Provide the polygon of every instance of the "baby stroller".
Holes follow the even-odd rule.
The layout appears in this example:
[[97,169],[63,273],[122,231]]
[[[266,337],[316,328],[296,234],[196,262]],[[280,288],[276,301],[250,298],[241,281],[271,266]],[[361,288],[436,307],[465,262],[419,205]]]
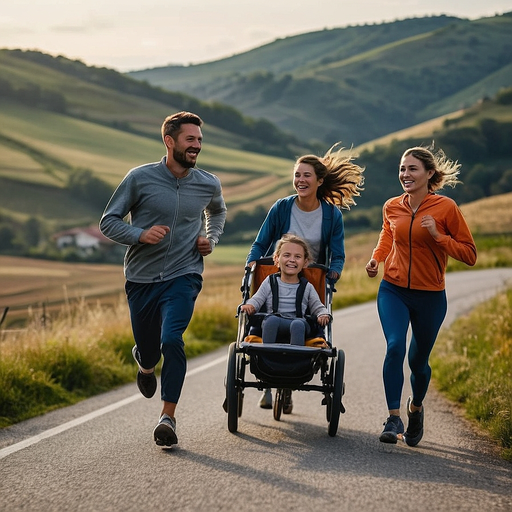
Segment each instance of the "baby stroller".
[[[319,331],[314,333],[315,338],[307,339],[305,346],[295,346],[285,342],[281,343],[263,344],[261,337],[261,322],[266,313],[247,314],[241,311],[239,306],[237,311],[238,323],[237,341],[230,344],[228,352],[226,384],[226,397],[224,408],[228,416],[228,430],[233,433],[238,430],[238,420],[242,413],[245,388],[256,388],[260,390],[276,388],[276,394],[273,406],[273,415],[275,420],[280,421],[286,394],[292,391],[319,391],[323,396],[321,403],[326,406],[326,414],[329,436],[334,437],[337,432],[340,413],[346,412],[342,402],[344,391],[344,371],[345,355],[343,350],[332,346],[332,331],[330,323]],[[271,257],[258,260],[253,269],[246,267],[241,289],[243,301],[242,305],[254,294],[267,275],[277,272]],[[334,289],[334,283],[326,277],[328,269],[321,265],[313,265],[303,269],[303,275],[314,286],[330,314]],[[246,376],[247,367],[253,377]],[[311,381],[318,374],[317,384]]]

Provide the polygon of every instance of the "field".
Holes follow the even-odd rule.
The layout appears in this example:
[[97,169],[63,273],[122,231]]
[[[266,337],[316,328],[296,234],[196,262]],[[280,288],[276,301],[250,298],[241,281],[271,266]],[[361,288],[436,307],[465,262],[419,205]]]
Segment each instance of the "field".
[[481,199],[465,205],[461,208],[468,223],[471,227],[473,234],[499,234],[512,233],[512,193],[511,193]]
[[65,303],[79,300],[94,301],[100,300],[105,303],[111,303],[118,298],[123,286],[122,268],[116,266],[61,263],[35,259],[0,256],[0,280],[2,284],[0,291],[0,308],[9,307],[7,322],[33,315],[43,314],[43,309],[47,312],[61,308]]
[[[89,304],[100,303],[106,307],[114,307],[124,296],[124,279],[122,266],[110,265],[76,264],[47,261],[34,259],[0,256],[0,318],[5,307],[9,307],[4,326],[13,327],[24,323],[28,319],[33,319],[59,311],[67,305],[84,301]],[[243,272],[243,263],[239,265],[207,265],[204,276],[205,280],[204,291],[198,303],[212,304],[228,300],[234,311],[240,299],[239,289]]]
[[[103,265],[66,263],[35,259],[0,256],[0,316],[5,306],[10,308],[3,327],[16,325],[29,318],[34,318],[60,309],[66,304],[84,301],[91,304],[97,302],[108,307],[115,305],[124,295],[124,277],[121,265]],[[198,309],[206,307],[223,305],[234,312],[241,299],[240,287],[249,246],[224,246],[220,244],[211,256],[205,259],[204,287],[197,304]],[[356,283],[365,279],[364,264],[369,256],[377,238],[376,233],[355,236],[347,241],[347,259],[343,279],[338,287],[337,297],[342,297],[356,291],[358,287]]]
[[[89,303],[99,302],[107,306],[115,305],[124,294],[124,278],[121,266],[54,262],[45,260],[0,256],[0,316],[5,307],[10,307],[3,327],[14,325],[25,319],[58,310],[70,302],[85,301]],[[498,237],[498,242],[494,241],[492,248],[485,244],[485,251],[479,251],[479,261],[476,267],[495,266],[498,261],[510,261],[512,249],[499,237],[509,236],[512,231],[512,193],[475,201],[463,206],[462,210],[473,232],[477,237],[477,243],[486,244],[489,236]],[[238,246],[223,245],[222,240],[211,256],[205,258],[204,287],[197,304],[198,308],[223,305],[234,312],[240,300],[240,286],[243,275],[246,256],[250,245]],[[378,237],[378,232],[369,232],[349,237],[346,241],[346,262],[342,278],[338,284],[333,304],[339,307],[366,299],[370,300],[375,293],[378,280],[368,280],[364,268]]]

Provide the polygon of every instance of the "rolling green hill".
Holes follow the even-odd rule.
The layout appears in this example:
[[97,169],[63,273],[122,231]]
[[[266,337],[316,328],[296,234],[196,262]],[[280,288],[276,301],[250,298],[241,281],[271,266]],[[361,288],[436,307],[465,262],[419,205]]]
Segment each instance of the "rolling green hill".
[[302,70],[318,65],[347,59],[357,55],[406,38],[441,28],[454,22],[462,22],[457,18],[445,16],[422,18],[420,22],[414,19],[377,25],[352,26],[345,28],[327,29],[284,38],[278,38],[273,42],[243,53],[215,61],[186,66],[176,65],[133,71],[127,74],[134,77],[171,90],[190,91],[200,97],[203,90],[214,91],[219,88],[218,83],[235,76],[247,76],[253,73],[264,71],[277,76]]
[[111,69],[88,66],[77,60],[71,60],[61,56],[55,57],[35,51],[7,50],[0,50],[0,98],[8,103],[14,102],[60,113],[112,127],[124,131],[160,140],[160,126],[166,114],[182,110],[190,110],[200,115],[209,127],[210,141],[217,145],[279,156],[292,157],[307,145],[295,137],[282,131],[265,119],[254,119],[243,115],[232,107],[219,103],[206,103],[187,94],[167,91],[136,80]]
[[[75,200],[67,190],[67,181],[73,170],[80,168],[90,169],[93,174],[110,185],[112,191],[129,169],[146,162],[159,160],[164,154],[163,143],[143,136],[128,133],[95,123],[55,113],[15,104],[0,103],[0,162],[0,210],[26,218],[32,215],[43,215],[45,219],[72,223],[83,222],[85,217],[96,223],[103,209]],[[253,208],[259,204],[266,204],[271,199],[290,191],[292,160],[258,154],[208,143],[211,127],[204,126],[205,142],[199,160],[200,166],[215,173],[222,179],[225,196],[229,202],[231,216],[241,207]]]
[[[159,131],[164,115],[185,108],[198,112],[207,121],[204,128],[205,142],[198,164],[221,177],[229,211],[224,240],[230,243],[251,240],[269,207],[276,199],[292,192],[291,180],[294,157],[305,152],[323,153],[331,144],[305,147],[264,120],[256,121],[220,104],[209,104],[183,94],[161,90],[112,70],[87,66],[80,62],[33,52],[0,50],[0,253],[26,254],[27,247],[36,251],[37,240],[48,240],[53,232],[64,228],[96,224],[112,190],[129,169],[145,162],[159,160],[164,153]],[[353,149],[357,162],[366,167],[365,189],[352,210],[344,214],[348,232],[379,228],[381,206],[385,199],[400,192],[396,171],[401,152],[409,146],[435,141],[449,156],[463,163],[462,179],[465,185],[447,193],[462,203],[512,191],[512,89],[504,89],[497,95],[464,108],[367,142]],[[374,62],[366,71],[369,77],[384,62],[391,66],[388,53],[396,46],[404,52],[403,41],[396,36],[399,23],[380,26],[379,37],[370,38],[372,27],[368,27],[366,40],[359,32],[358,48],[364,46],[365,58],[356,52],[349,58],[350,41],[346,41],[344,66],[363,65],[371,54]],[[464,88],[477,98],[479,84],[484,82],[496,87],[506,77],[511,64]],[[339,62],[331,57],[314,61],[317,76],[339,76]],[[297,106],[294,115],[303,115],[303,123],[314,134],[317,128],[309,113],[316,100],[311,96],[311,104],[302,96],[302,111]],[[308,66],[301,62],[296,64],[294,75],[306,81]],[[449,97],[430,106],[442,112],[449,104]],[[429,40],[429,34],[411,34],[408,42]],[[280,146],[287,156],[274,156],[259,150],[263,146],[272,153]],[[508,23],[509,18],[503,16],[481,21],[485,23]],[[387,102],[390,89],[382,87],[379,104]],[[302,58],[313,59],[313,48],[303,47]],[[426,19],[430,24],[456,22],[443,18]],[[385,26],[391,32],[384,47],[381,40]],[[410,20],[410,27],[421,26],[422,20]],[[467,27],[474,22],[461,21],[460,27]],[[266,145],[265,137],[273,139],[273,144]],[[256,61],[248,61],[247,67],[258,65]],[[379,88],[375,87],[372,94],[377,98]]]
[[501,88],[512,85],[512,12],[505,15],[471,21],[446,16],[418,18],[377,25],[368,25],[320,31],[277,40],[270,44],[230,58],[198,65],[149,69],[129,73],[133,77],[176,91],[185,90],[204,100],[226,102],[246,114],[262,116],[304,140],[318,139],[328,145],[340,140],[347,145],[357,145],[471,105],[483,97],[495,95]]
[[[160,135],[160,125],[167,114],[184,109],[192,110],[203,117],[205,142],[198,164],[222,178],[231,218],[238,210],[250,211],[257,207],[266,208],[269,201],[290,192],[292,157],[304,151],[304,145],[275,128],[271,123],[242,116],[232,108],[217,104],[211,105],[184,94],[167,92],[135,80],[113,70],[91,66],[59,56],[55,57],[34,51],[0,50],[0,218],[17,219],[22,223],[34,215],[53,227],[91,223],[96,223],[112,190],[130,168],[149,161],[159,160],[164,153]],[[102,190],[93,198],[74,194],[69,184],[77,174],[89,180],[100,180],[96,185]]]
[[512,188],[512,101],[512,87],[502,91],[494,98],[480,101],[471,107],[434,120],[429,121],[360,146],[354,150],[358,155],[358,161],[367,168],[365,190],[358,203],[363,208],[381,204],[387,197],[401,193],[397,173],[400,156],[407,148],[418,145],[429,146],[432,142],[437,149],[443,149],[449,158],[462,164],[460,177],[462,184],[453,189],[448,188],[442,192],[453,198],[460,204],[467,203],[485,197],[511,192]]

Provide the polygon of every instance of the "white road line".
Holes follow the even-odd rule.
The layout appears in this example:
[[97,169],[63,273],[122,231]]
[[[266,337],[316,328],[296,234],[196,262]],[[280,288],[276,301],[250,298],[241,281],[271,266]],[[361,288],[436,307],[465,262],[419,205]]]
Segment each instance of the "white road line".
[[225,363],[227,361],[227,357],[228,356],[224,355],[212,361],[187,372],[186,376],[189,377],[206,370],[223,362]]
[[[0,460],[11,454],[37,443],[42,440],[52,437],[65,431],[120,408],[143,397],[138,393],[125,399],[109,405],[85,415],[43,432],[39,434],[4,448],[0,450]],[[226,361],[226,356],[222,356],[212,361],[187,372],[187,377],[189,377],[206,370],[216,365]]]

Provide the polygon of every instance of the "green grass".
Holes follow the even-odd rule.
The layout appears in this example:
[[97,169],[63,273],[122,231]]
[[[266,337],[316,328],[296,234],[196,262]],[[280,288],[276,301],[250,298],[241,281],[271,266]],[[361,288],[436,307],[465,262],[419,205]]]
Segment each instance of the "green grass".
[[431,360],[435,384],[449,399],[461,405],[468,417],[476,422],[488,432],[501,448],[503,458],[512,461],[512,288],[478,307],[468,316],[457,320],[448,331],[441,333],[434,349]]
[[43,329],[30,330],[30,335],[37,338],[37,342],[25,341],[14,351],[8,342],[3,341],[0,362],[0,426],[3,427],[76,402],[83,399],[132,381],[134,373],[133,359],[129,355],[133,340],[129,331],[112,334],[108,340],[100,336],[96,337],[97,332],[92,333],[90,338],[82,339],[75,329],[67,326],[64,337],[62,327],[47,334]]
[[[107,311],[102,306],[90,307],[80,303],[76,308],[65,308],[51,326],[45,328],[35,323],[25,332],[3,340],[0,346],[0,429],[7,426],[73,403],[133,381],[137,368],[130,352],[134,342],[129,324],[126,304],[122,301],[115,310]],[[233,314],[214,307],[196,312],[185,337],[185,351],[188,358],[213,350],[236,338],[237,324]],[[160,364],[156,367],[159,374]]]
[[244,245],[223,245],[220,243],[208,258],[217,265],[239,265],[242,272],[248,254],[250,249],[250,244]]

